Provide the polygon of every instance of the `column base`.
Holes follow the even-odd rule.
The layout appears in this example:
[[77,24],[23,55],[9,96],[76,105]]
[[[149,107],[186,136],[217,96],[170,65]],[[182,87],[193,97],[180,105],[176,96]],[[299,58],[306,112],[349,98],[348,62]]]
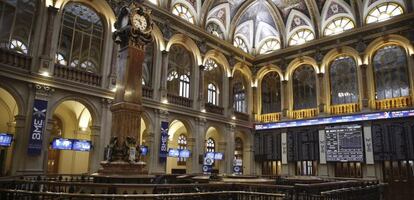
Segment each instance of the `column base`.
[[101,162],[102,168],[96,173],[92,174],[92,177],[94,177],[94,182],[101,183],[149,183],[156,176],[148,175],[148,171],[146,168],[146,163],[141,161],[140,162],[130,163],[122,161],[118,161],[112,162],[105,161]]

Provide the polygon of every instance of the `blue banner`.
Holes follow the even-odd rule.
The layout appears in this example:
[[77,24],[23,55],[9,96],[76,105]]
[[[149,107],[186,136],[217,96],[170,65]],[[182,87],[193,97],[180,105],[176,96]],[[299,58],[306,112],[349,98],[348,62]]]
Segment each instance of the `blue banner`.
[[161,122],[161,128],[160,145],[160,153],[159,157],[162,158],[166,158],[168,155],[168,141],[169,137],[168,133],[169,127],[169,123],[167,122]]
[[329,117],[312,119],[300,120],[271,123],[261,124],[256,124],[255,127],[256,130],[260,130],[275,129],[282,128],[297,127],[304,126],[319,125],[337,123],[342,123],[355,122],[373,120],[388,119],[399,118],[410,117],[414,117],[414,110],[403,110],[399,111],[393,111],[383,112],[369,113],[350,115]]
[[35,99],[34,101],[32,118],[31,125],[31,129],[29,139],[28,150],[28,154],[31,155],[36,156],[41,154],[42,146],[43,133],[45,126],[47,107],[48,102],[47,101]]

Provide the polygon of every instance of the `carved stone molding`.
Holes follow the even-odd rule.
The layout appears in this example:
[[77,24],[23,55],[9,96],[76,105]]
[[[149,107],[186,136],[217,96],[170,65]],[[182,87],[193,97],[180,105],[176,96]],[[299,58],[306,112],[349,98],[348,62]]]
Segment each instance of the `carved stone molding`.
[[51,96],[54,92],[55,91],[54,88],[51,87],[46,85],[36,84],[34,86],[35,92],[37,97],[47,97]]

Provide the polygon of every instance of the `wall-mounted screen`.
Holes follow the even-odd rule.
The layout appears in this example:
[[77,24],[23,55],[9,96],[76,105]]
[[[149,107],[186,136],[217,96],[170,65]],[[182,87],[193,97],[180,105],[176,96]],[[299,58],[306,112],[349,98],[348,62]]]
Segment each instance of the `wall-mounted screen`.
[[223,160],[224,155],[223,154],[223,153],[216,152],[214,155],[214,160]]
[[182,150],[180,150],[179,153],[179,157],[182,158],[189,158],[190,156],[190,151],[186,149]]
[[364,157],[363,156],[363,141],[362,130],[361,125],[342,125],[340,126],[330,126],[325,128],[326,142],[326,160],[333,162],[345,162],[349,161],[358,162],[363,162]]
[[55,138],[57,139],[53,139],[52,144],[52,149],[57,150],[72,150],[72,146],[73,144],[72,140],[68,139],[60,138]]
[[173,157],[178,158],[180,154],[179,150],[175,149],[171,149],[171,147],[168,152],[168,157]]
[[146,156],[148,153],[148,147],[146,146],[140,146],[141,156]]
[[4,133],[0,133],[0,147],[10,147],[12,143],[13,139],[13,135]]
[[73,139],[72,150],[77,151],[82,151],[86,152],[90,151],[91,147],[91,141],[83,140],[74,140]]

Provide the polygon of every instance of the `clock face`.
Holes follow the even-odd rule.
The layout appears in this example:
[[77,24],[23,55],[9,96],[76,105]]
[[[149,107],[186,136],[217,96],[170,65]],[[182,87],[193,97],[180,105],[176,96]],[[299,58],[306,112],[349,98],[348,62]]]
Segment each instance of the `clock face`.
[[144,16],[136,14],[137,15],[134,15],[132,20],[133,26],[137,29],[141,31],[145,31],[148,25],[147,23],[147,19]]

